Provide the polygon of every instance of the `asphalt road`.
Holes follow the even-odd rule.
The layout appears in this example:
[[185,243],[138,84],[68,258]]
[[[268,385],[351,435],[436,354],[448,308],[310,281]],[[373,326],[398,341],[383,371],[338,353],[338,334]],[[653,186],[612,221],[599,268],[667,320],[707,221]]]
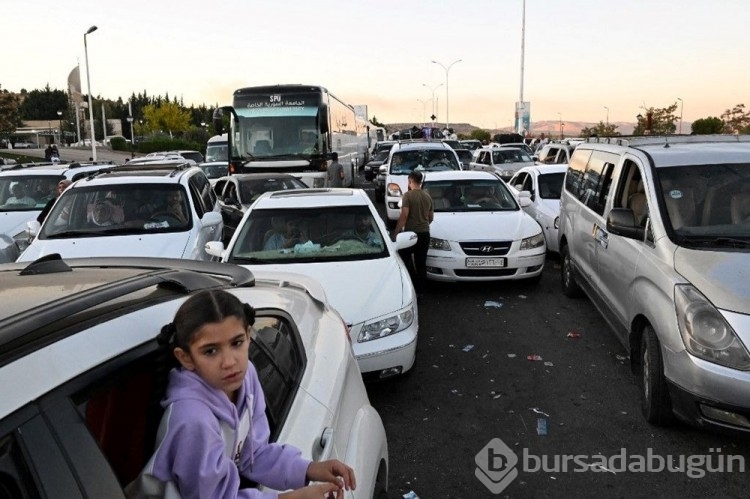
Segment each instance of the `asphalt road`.
[[[746,476],[733,461],[735,472],[700,472],[707,469],[698,456],[707,456],[712,469],[729,466],[728,455],[737,455],[750,465],[748,441],[698,430],[680,423],[671,428],[654,427],[641,418],[639,392],[626,352],[588,299],[569,300],[561,292],[559,260],[549,257],[542,280],[537,286],[519,283],[452,284],[432,283],[419,307],[420,325],[416,366],[402,378],[368,385],[369,398],[384,420],[389,444],[391,497],[399,497],[412,491],[421,498],[497,497],[476,476],[478,453],[490,465],[482,464],[498,480],[505,470],[517,470],[516,478],[509,471],[505,488],[488,481],[500,497],[748,497]],[[667,466],[671,455],[673,468],[683,467],[684,471],[644,472],[659,467],[659,455]],[[561,471],[564,456],[579,456],[579,461],[567,460],[568,472]],[[554,470],[557,458],[558,471],[533,470],[544,463],[547,470]],[[538,434],[538,424],[546,424],[546,435]],[[647,458],[649,451],[653,457],[641,465],[638,456]],[[543,360],[527,361],[528,355],[539,355]],[[503,452],[498,442],[492,439],[500,439],[509,449]],[[571,332],[580,334],[578,338],[567,337]],[[512,454],[520,459],[513,467]]]

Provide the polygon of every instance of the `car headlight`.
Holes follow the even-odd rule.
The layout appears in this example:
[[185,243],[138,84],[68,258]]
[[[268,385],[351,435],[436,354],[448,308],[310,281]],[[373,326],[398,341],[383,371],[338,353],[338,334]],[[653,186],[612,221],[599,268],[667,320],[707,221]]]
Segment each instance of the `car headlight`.
[[527,250],[537,248],[545,245],[545,241],[544,236],[541,232],[530,237],[522,239],[520,247],[520,250]]
[[559,229],[559,221],[560,217],[558,216],[557,216],[554,221],[554,227],[555,229]]
[[385,337],[403,330],[407,328],[413,323],[414,317],[414,309],[412,305],[392,316],[382,319],[370,322],[364,324],[359,334],[358,339],[360,343]]
[[449,241],[447,240],[436,238],[430,238],[429,249],[439,250],[444,251],[451,251],[451,247]]
[[389,183],[387,187],[387,193],[389,196],[396,197],[400,197],[401,195],[401,190],[398,184],[396,183]]
[[699,358],[728,367],[741,370],[750,370],[750,355],[732,328],[716,308],[696,289],[691,285],[676,285],[674,301],[679,328],[684,344],[689,352]]

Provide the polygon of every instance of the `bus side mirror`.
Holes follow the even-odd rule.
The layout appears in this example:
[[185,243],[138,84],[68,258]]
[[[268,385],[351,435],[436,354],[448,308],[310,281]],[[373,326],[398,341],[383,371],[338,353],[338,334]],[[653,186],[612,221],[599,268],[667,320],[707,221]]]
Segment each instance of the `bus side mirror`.
[[328,107],[325,105],[321,105],[319,112],[320,128],[321,133],[329,133],[329,124]]
[[224,114],[222,108],[218,108],[214,110],[213,117],[213,125],[215,134],[219,135],[223,133],[223,118]]

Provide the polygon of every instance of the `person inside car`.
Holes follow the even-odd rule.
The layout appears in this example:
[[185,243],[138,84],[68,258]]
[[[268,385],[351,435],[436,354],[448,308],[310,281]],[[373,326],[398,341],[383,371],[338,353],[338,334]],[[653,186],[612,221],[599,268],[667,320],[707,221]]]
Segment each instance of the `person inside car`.
[[255,309],[225,290],[201,290],[186,300],[176,312],[173,322],[163,327],[158,340],[171,350],[179,365],[170,371],[166,395],[162,403],[164,408],[156,450],[138,478],[126,487],[128,497],[276,497],[275,493],[263,493],[252,488],[242,488],[241,478],[278,490],[292,490],[277,496],[281,498],[344,497],[344,491],[357,488],[353,469],[337,459],[315,462],[302,457],[300,450],[292,446],[269,442],[270,428],[265,412],[265,399],[256,369],[248,359]]
[[270,250],[290,248],[302,243],[307,239],[304,237],[296,219],[292,218],[287,218],[283,225],[280,225],[281,220],[277,217],[272,218],[272,229],[266,233],[263,250]]
[[382,246],[382,242],[377,236],[372,227],[372,218],[366,214],[357,214],[355,217],[355,225],[354,229],[348,230],[342,235],[341,239],[358,240],[370,246]]
[[17,205],[34,206],[36,203],[35,199],[27,195],[25,187],[22,183],[18,182],[12,186],[11,191],[13,195],[7,199],[5,205]]

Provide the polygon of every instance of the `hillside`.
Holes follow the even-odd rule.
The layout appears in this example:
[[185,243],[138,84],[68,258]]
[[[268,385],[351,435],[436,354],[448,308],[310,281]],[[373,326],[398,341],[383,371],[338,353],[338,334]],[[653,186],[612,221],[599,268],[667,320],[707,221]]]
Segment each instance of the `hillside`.
[[[540,121],[532,123],[531,135],[538,135],[543,133],[554,138],[560,134],[560,123],[557,121]],[[578,136],[583,128],[592,127],[598,124],[594,122],[566,121],[563,128],[563,134],[568,137],[573,136]],[[457,134],[463,134],[468,135],[473,130],[481,128],[467,123],[456,123],[450,125]],[[618,126],[617,130],[623,135],[629,135],[633,130],[636,123],[626,122],[610,122]],[[423,123],[394,123],[385,125],[389,133],[398,130],[415,126],[421,127]],[[497,133],[507,133],[511,130],[509,126],[504,128],[488,130],[492,136]],[[689,124],[683,123],[683,129],[690,126]],[[438,126],[445,126],[443,124],[438,123]]]

